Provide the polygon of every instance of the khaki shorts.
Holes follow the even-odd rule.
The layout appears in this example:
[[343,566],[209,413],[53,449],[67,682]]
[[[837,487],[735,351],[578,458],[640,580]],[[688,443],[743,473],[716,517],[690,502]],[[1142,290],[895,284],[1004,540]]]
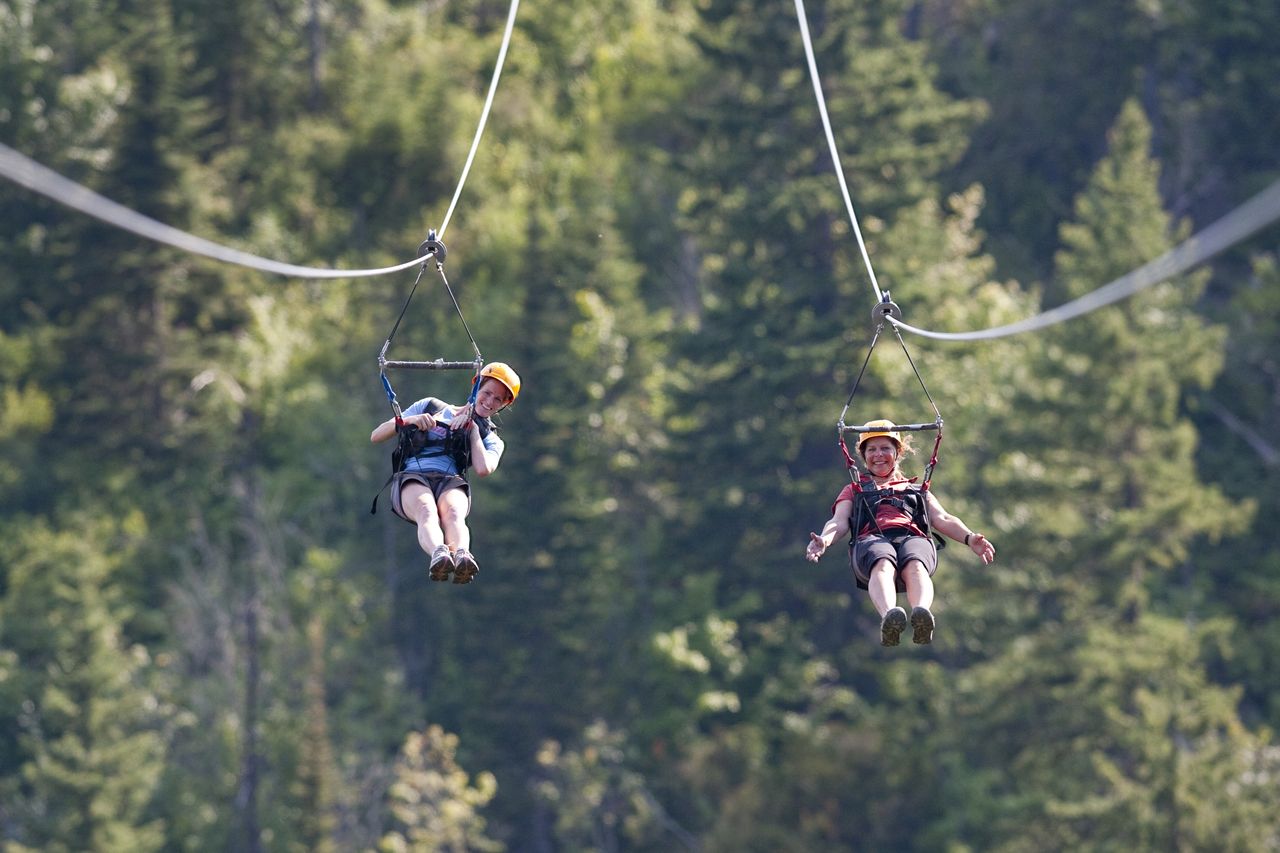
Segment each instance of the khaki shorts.
[[453,489],[461,489],[466,493],[469,509],[471,497],[468,483],[462,476],[433,472],[402,471],[395,475],[391,484],[392,512],[409,523],[416,523],[403,509],[401,499],[402,488],[408,483],[415,482],[425,485],[432,493],[438,502],[444,493]]
[[868,586],[871,568],[881,559],[887,559],[895,566],[895,586],[898,592],[905,592],[905,585],[901,576],[901,568],[912,559],[918,560],[931,578],[935,574],[937,567],[937,547],[931,538],[920,536],[912,532],[890,529],[888,534],[872,533],[861,536],[850,545],[850,558],[857,587],[865,590]]

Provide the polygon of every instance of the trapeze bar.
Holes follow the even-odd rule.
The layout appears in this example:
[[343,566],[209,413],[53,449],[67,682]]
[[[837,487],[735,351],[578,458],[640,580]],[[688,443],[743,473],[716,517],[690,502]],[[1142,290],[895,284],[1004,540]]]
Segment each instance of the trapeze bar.
[[442,359],[437,359],[433,361],[393,361],[389,360],[381,362],[384,368],[432,370],[478,370],[478,361],[446,361]]
[[885,426],[853,426],[841,425],[842,432],[848,433],[922,431],[937,430],[941,428],[941,421],[932,423],[927,423]]

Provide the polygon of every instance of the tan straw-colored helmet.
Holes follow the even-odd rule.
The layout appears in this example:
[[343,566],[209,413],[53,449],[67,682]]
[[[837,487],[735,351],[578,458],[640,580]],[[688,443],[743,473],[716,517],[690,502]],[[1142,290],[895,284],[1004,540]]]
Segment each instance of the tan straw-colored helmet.
[[859,434],[858,443],[858,451],[861,455],[863,446],[869,439],[880,437],[886,437],[894,442],[899,451],[901,451],[903,443],[900,433],[891,429],[895,425],[892,421],[884,419],[877,419],[870,421],[863,425],[863,429],[868,431]]

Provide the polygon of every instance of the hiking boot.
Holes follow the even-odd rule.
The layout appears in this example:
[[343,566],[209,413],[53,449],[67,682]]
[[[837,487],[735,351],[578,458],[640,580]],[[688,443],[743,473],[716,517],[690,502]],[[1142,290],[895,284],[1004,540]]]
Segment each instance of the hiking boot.
[[479,571],[478,565],[474,558],[467,549],[459,548],[454,554],[455,571],[453,582],[457,584],[465,584],[470,582]]
[[913,630],[913,642],[917,644],[931,644],[935,623],[934,616],[928,608],[918,606],[913,608],[910,616],[910,620]]
[[906,611],[901,607],[895,606],[888,610],[882,619],[881,630],[881,645],[886,646],[898,646],[901,634],[905,629],[908,621]]
[[436,548],[432,556],[429,568],[430,579],[434,581],[447,581],[455,569],[455,560],[447,545],[441,545]]

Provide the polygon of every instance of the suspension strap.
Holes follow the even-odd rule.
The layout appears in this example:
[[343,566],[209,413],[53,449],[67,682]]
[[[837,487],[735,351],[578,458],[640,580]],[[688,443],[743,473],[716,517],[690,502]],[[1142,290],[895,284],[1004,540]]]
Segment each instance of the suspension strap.
[[[388,368],[445,370],[454,369],[474,369],[476,376],[468,402],[474,403],[479,385],[479,373],[483,365],[481,353],[444,271],[444,262],[448,250],[432,228],[425,239],[419,247],[418,254],[422,262],[410,292],[378,356],[380,378],[394,415],[397,431],[403,427],[403,416],[394,391],[386,372]],[[436,267],[475,353],[474,361],[446,361],[442,359],[431,361],[404,361],[388,360],[386,356],[393,339],[417,290],[428,261],[435,257]]]
[[418,255],[422,260],[410,292],[383,346],[379,359],[383,359],[406,313],[410,303],[418,287],[427,262],[432,256],[437,256],[437,267],[442,270],[444,257],[448,253],[443,244],[437,239],[435,229],[430,229],[427,239],[420,245]]
[[845,417],[862,380],[887,318],[892,315],[901,318],[901,312],[898,306],[891,301],[890,295],[887,291],[883,293],[881,301],[874,306],[872,313],[874,325],[873,335],[861,368],[840,415],[837,426],[838,442],[845,459],[847,469],[851,472],[856,466],[856,462],[849,452],[844,437],[846,432]]
[[942,438],[943,432],[941,418],[938,418],[935,441],[930,459],[925,468],[924,476],[921,488],[923,492],[929,491],[932,474],[938,460],[938,453]]
[[894,425],[890,431],[901,432],[934,430],[936,435],[930,459],[926,465],[921,490],[927,492],[930,486],[932,474],[938,460],[938,455],[943,433],[943,420],[939,410],[927,387],[919,370],[907,348],[895,321],[900,321],[902,317],[900,308],[892,302],[889,292],[885,290],[880,301],[873,307],[872,316],[875,323],[872,340],[854,386],[841,413],[837,426],[839,445],[851,477],[856,487],[857,481],[853,471],[859,467],[857,461],[848,449],[845,437],[848,432],[861,433],[868,430],[863,427],[846,425],[845,418],[862,379],[885,322],[890,322],[901,347],[935,415],[934,423]]
[[926,492],[929,490],[933,471],[938,461],[938,453],[943,434],[943,420],[937,406],[925,384],[922,376],[906,346],[901,334],[895,324],[893,330],[914,373],[921,386],[924,393],[935,413],[935,421],[936,437],[930,460],[926,466],[921,489]]

